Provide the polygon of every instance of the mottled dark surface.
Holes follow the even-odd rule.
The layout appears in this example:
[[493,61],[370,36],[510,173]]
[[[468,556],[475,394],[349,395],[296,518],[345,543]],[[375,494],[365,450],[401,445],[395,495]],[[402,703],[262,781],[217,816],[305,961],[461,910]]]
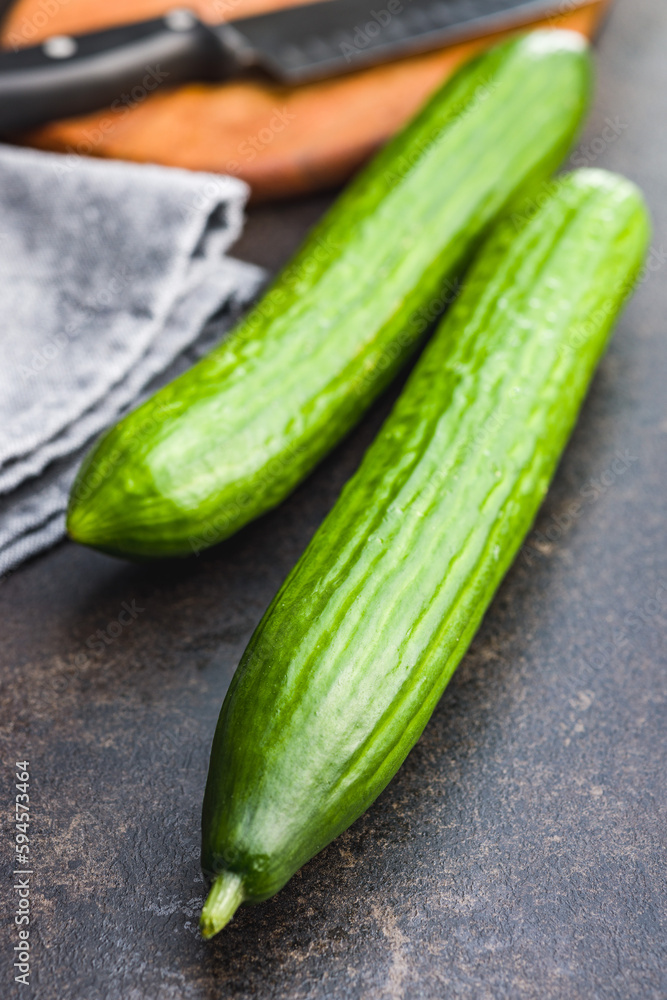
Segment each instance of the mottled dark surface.
[[[667,80],[667,12],[663,0],[620,0],[600,44],[598,97],[579,158],[623,171],[644,186],[655,216],[653,269],[621,323],[532,535],[420,742],[393,782],[366,816],[300,872],[272,902],[242,910],[221,937],[204,946],[195,929],[205,889],[198,867],[199,812],[210,742],[219,706],[242,649],[269,600],[331,505],[387,411],[389,398],[284,506],[221,547],[183,563],[139,569],[66,544],[14,573],[2,586],[3,883],[10,898],[12,761],[28,756],[32,772],[33,985],[13,988],[9,936],[3,938],[1,995],[58,1000],[207,1000],[211,998],[464,998],[468,1000],[656,1000],[667,997],[665,905],[665,686],[667,602],[665,499],[667,488],[666,336],[667,150],[664,133]],[[255,211],[238,253],[275,268],[327,203],[323,199]],[[91,653],[85,641],[134,601],[135,617],[110,645]]]

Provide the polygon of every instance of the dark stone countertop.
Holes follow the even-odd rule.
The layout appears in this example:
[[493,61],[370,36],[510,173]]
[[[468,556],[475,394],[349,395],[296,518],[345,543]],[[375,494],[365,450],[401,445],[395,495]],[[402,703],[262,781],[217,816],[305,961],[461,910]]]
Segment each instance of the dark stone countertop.
[[[534,530],[418,745],[377,803],[270,902],[241,910],[229,928],[207,946],[197,936],[197,919],[205,888],[198,866],[200,807],[211,737],[221,701],[242,650],[266,605],[351,474],[392,401],[384,398],[359,428],[282,507],[225,544],[187,562],[137,568],[66,543],[13,573],[2,585],[2,739],[5,774],[3,877],[9,898],[14,760],[30,759],[33,862],[32,985],[14,990],[10,941],[2,944],[3,995],[56,1000],[189,1000],[264,998],[455,998],[463,1000],[663,1000],[667,995],[665,915],[665,687],[667,603],[665,504],[667,489],[667,294],[667,144],[665,134],[667,11],[663,0],[619,0],[599,44],[598,95],[577,160],[620,170],[641,183],[654,212],[653,268],[621,322]],[[281,264],[329,199],[254,210],[238,254],[273,267]],[[136,615],[101,652],[86,652],[85,639],[117,619],[126,602]]]

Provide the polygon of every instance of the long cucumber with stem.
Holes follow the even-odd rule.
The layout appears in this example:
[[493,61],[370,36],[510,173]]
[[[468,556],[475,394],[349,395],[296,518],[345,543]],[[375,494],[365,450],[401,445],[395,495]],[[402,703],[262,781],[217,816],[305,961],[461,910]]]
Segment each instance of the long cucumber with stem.
[[421,733],[533,521],[554,472],[615,319],[633,285],[645,255],[650,227],[643,199],[632,183],[604,171],[582,170],[554,182],[495,229],[474,262],[461,295],[424,352],[386,423],[257,627],[229,688],[214,738],[203,810],[202,867],[214,880],[200,923],[205,938],[220,930],[243,901],[259,901],[276,893],[299,867],[350,825],[385,787]]

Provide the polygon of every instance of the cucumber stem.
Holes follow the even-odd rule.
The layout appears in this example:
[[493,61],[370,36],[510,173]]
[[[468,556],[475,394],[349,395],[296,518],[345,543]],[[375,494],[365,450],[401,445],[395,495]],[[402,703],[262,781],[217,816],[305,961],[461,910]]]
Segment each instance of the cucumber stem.
[[200,928],[203,938],[208,940],[221,930],[231,919],[238,908],[244,900],[243,882],[241,876],[233,872],[223,871],[215,878],[203,907],[200,922]]

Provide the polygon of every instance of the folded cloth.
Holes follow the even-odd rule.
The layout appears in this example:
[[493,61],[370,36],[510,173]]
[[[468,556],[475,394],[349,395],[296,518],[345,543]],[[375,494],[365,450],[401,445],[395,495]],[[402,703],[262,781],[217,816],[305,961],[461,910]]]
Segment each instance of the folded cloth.
[[0,299],[3,303],[2,360],[0,367],[0,574],[63,536],[67,494],[81,458],[99,432],[222,337],[241,308],[257,291],[264,277],[260,269],[223,255],[240,233],[247,187],[237,179],[153,166],[62,156],[0,145]]

